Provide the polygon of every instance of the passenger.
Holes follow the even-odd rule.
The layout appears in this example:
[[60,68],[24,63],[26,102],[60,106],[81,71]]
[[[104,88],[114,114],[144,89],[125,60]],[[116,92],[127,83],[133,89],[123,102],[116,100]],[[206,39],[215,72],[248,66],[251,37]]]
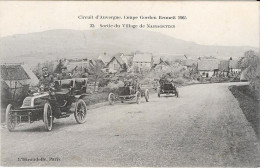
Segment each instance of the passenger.
[[61,70],[61,74],[59,74],[58,79],[60,80],[67,79],[71,79],[71,75],[67,73],[67,67],[62,67]]
[[133,90],[136,92],[137,91],[141,88],[140,87],[139,81],[137,76],[136,75],[132,81]]

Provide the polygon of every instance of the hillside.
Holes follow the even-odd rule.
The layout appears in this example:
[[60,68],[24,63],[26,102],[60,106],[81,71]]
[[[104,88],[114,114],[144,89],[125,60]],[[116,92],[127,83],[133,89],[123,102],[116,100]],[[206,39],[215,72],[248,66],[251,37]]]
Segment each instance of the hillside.
[[0,50],[1,62],[25,62],[32,66],[39,62],[46,60],[52,60],[58,58],[97,58],[99,54],[106,52],[111,55],[119,52],[128,53],[135,51],[151,52],[155,55],[162,55],[162,53],[167,53],[166,56],[171,57],[171,54],[185,54],[190,57],[209,56],[214,56],[220,58],[227,58],[231,57],[236,58],[241,57],[245,51],[250,49],[257,50],[257,48],[243,46],[239,47],[235,46],[212,46],[200,45],[195,43],[177,39],[160,33],[143,30],[120,29],[120,30],[103,29],[91,30],[52,30],[41,32],[25,34],[19,34],[0,38]]

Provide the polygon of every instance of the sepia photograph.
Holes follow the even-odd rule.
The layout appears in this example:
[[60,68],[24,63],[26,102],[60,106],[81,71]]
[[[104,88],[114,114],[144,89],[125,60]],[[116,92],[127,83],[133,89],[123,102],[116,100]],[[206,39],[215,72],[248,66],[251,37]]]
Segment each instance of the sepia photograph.
[[260,3],[255,1],[107,1],[0,1],[0,26],[1,112],[1,128],[0,166],[5,167],[260,167],[260,43]]

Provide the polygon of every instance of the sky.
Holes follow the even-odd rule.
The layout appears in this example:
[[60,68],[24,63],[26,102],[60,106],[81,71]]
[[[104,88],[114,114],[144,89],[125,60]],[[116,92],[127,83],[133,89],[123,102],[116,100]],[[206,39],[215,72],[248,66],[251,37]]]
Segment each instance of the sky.
[[[39,32],[54,29],[67,29],[82,30],[93,29],[88,26],[93,23],[97,26],[101,24],[122,24],[126,23],[140,25],[140,24],[175,25],[175,28],[161,29],[146,29],[150,31],[156,31],[180,39],[206,45],[242,46],[248,46],[259,47],[259,2],[236,1],[187,1],[183,2],[179,1],[149,1],[131,1],[127,2],[109,1],[104,2],[96,1],[79,1],[75,2],[71,1],[21,1],[17,2],[13,1],[0,1],[0,37],[18,34],[23,34],[35,32]],[[106,20],[78,19],[79,15],[88,16],[92,15],[94,18],[96,15],[111,16],[171,16],[187,16],[186,20],[143,20],[139,19],[133,20]]]

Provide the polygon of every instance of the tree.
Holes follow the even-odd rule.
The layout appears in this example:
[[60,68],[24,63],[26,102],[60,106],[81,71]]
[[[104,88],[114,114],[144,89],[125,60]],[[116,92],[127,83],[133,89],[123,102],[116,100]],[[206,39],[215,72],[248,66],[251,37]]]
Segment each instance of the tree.
[[90,64],[89,71],[90,76],[91,78],[94,82],[94,92],[96,88],[96,86],[98,81],[103,78],[105,74],[102,70],[104,68],[103,65],[104,64],[99,63],[101,62],[95,61],[94,64]]
[[244,52],[244,57],[242,57],[238,62],[238,66],[243,70],[241,71],[245,71],[245,74],[248,79],[251,80],[256,77],[258,64],[259,62],[259,56],[255,51],[251,50]]
[[244,57],[239,60],[239,66],[244,72],[245,77],[250,81],[250,85],[252,90],[258,92],[258,95],[260,95],[260,58],[259,54],[254,51],[250,50],[245,52]]
[[62,60],[60,58],[59,62],[54,71],[54,73],[61,73],[61,69],[63,66]]

